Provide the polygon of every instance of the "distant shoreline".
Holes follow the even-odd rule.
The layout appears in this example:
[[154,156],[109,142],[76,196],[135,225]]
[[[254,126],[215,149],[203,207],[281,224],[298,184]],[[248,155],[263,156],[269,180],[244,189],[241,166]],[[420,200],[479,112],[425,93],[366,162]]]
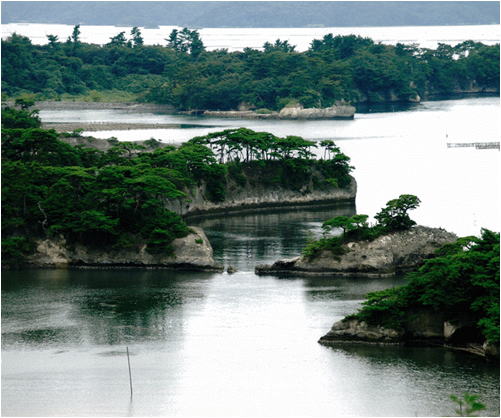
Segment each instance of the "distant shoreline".
[[[59,100],[61,101],[37,101],[34,106],[35,109],[44,110],[103,110],[107,109],[114,110],[121,110],[140,113],[143,112],[155,112],[171,114],[176,112],[174,107],[170,105],[164,104],[129,102],[105,102],[97,101],[95,102],[87,101]],[[13,105],[13,101],[7,101],[5,105]]]
[[81,130],[89,132],[105,131],[126,130],[153,129],[178,129],[183,128],[183,124],[167,123],[132,123],[110,122],[47,122],[42,124],[42,129],[53,129],[60,133],[65,132],[69,132],[82,129]]

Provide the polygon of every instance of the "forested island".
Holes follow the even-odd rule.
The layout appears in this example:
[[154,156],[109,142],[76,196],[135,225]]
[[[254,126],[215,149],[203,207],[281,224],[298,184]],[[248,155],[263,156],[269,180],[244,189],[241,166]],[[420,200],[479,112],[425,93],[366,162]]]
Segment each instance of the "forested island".
[[[53,130],[41,129],[37,111],[29,109],[31,104],[19,99],[17,108],[5,107],[2,113],[2,265],[38,264],[34,252],[49,246],[45,241],[58,242],[57,246],[73,249],[61,251],[80,255],[68,264],[101,264],[100,258],[83,257],[75,248],[80,245],[96,253],[113,250],[117,254],[115,263],[110,255],[104,264],[164,264],[150,256],[185,256],[174,251],[177,243],[194,232],[180,215],[188,213],[221,212],[248,208],[321,203],[322,199],[331,204],[344,201],[353,204],[356,191],[348,157],[330,140],[320,142],[322,158],[317,159],[312,151],[318,144],[296,136],[278,137],[266,132],[257,132],[244,128],[228,130],[194,138],[177,148],[152,139],[141,144],[109,140],[105,152],[92,145],[97,139],[83,138],[84,145],[68,145],[76,139],[70,134],[58,134]],[[146,262],[137,261],[136,255],[128,261],[124,254],[144,253]],[[193,242],[210,246],[201,233]],[[282,200],[280,192],[287,198]]]
[[379,278],[397,275],[416,268],[427,258],[433,255],[436,249],[457,239],[456,235],[439,228],[417,226],[407,213],[419,206],[420,200],[417,196],[405,194],[389,201],[383,209],[375,215],[376,222],[371,225],[368,221],[368,215],[358,214],[351,216],[339,216],[325,221],[322,226],[323,233],[321,238],[310,242],[306,245],[301,256],[286,260],[279,260],[271,265],[260,265],[256,267],[256,274],[292,274],[337,277],[366,277]]
[[120,32],[105,45],[86,44],[80,41],[80,30],[78,24],[69,38],[63,41],[54,35],[47,35],[48,45],[33,45],[28,38],[15,34],[2,41],[2,91],[4,100],[31,93],[36,100],[82,100],[98,102],[124,101],[158,103],[171,106],[178,111],[207,111],[251,110],[256,114],[264,115],[292,107],[324,109],[336,105],[390,102],[415,102],[423,98],[446,97],[459,93],[499,93],[499,44],[491,46],[467,40],[455,46],[440,44],[436,50],[401,44],[387,46],[356,35],[342,36],[325,35],[322,39],[313,40],[308,51],[299,52],[287,41],[266,42],[261,50],[246,48],[242,51],[230,52],[224,49],[207,52],[198,32],[187,28],[166,33],[165,45],[145,46],[139,27],[134,27],[130,33]]
[[483,229],[480,237],[463,237],[438,249],[433,257],[425,261],[421,267],[408,275],[406,285],[372,293],[370,293],[359,311],[334,324],[330,332],[320,339],[321,343],[328,345],[350,342],[381,343],[397,343],[439,345],[466,351],[484,356],[499,358],[499,266],[500,234]]
[[[330,332],[321,338],[320,342],[327,345],[350,343],[381,343],[442,345],[486,356],[499,356],[499,263],[500,237],[498,233],[483,229],[480,237],[471,236],[459,238],[444,230],[419,226],[410,217],[407,212],[418,207],[420,199],[413,195],[403,195],[391,200],[375,217],[376,222],[370,226],[367,215],[339,216],[327,220],[323,223],[324,237],[312,241],[304,248],[302,256],[291,260],[280,260],[270,266],[264,265],[256,267],[256,274],[278,274],[347,276],[355,280],[360,277],[381,277],[408,272],[406,285],[368,294],[367,299],[359,311],[334,324]],[[331,235],[333,230],[341,233]]]

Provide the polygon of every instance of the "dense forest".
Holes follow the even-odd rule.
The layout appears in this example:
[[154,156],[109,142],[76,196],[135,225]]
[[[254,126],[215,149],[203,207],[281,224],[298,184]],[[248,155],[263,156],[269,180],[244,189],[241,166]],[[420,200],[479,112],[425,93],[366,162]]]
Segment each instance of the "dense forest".
[[316,160],[312,151],[318,144],[295,136],[280,138],[266,132],[255,132],[247,128],[233,129],[194,138],[177,148],[152,139],[144,145],[110,140],[113,146],[106,152],[80,146],[74,147],[65,143],[55,131],[41,129],[37,112],[30,109],[30,103],[19,99],[17,107],[6,107],[2,113],[2,261],[5,265],[21,263],[26,255],[32,253],[35,238],[64,237],[69,244],[78,243],[99,248],[105,247],[117,249],[134,248],[146,242],[148,252],[168,254],[172,250],[171,243],[175,238],[187,235],[190,231],[183,219],[166,208],[168,202],[186,198],[191,188],[200,187],[206,199],[215,202],[224,201],[228,191],[257,185],[296,190],[313,184],[315,188],[328,190],[346,186],[351,181],[349,160],[330,139],[320,143],[322,158]]
[[445,95],[460,91],[499,91],[499,44],[492,46],[466,41],[454,46],[440,44],[435,50],[400,44],[394,46],[375,43],[370,39],[357,36],[334,36],[330,34],[313,41],[307,51],[298,53],[288,41],[267,42],[261,50],[247,48],[236,53],[225,50],[206,51],[198,32],[190,29],[174,30],[166,36],[165,46],[145,46],[139,29],[135,27],[128,33],[122,32],[111,38],[108,44],[101,46],[81,42],[78,24],[69,39],[59,40],[57,36],[48,35],[48,45],[33,45],[29,39],[15,34],[2,42],[2,90],[4,97],[14,97],[28,93],[35,93],[37,99],[61,100],[70,96],[85,96],[85,100],[106,101],[121,95],[128,100],[169,104],[180,110],[224,110],[248,108],[258,111],[279,110],[287,105],[300,104],[305,107],[327,107],[342,101],[351,103],[397,101],[414,101],[416,96]]
[[425,261],[422,267],[407,276],[408,283],[404,286],[389,289],[369,294],[361,310],[352,317],[371,323],[399,329],[405,320],[417,310],[426,309],[444,315],[450,320],[466,314],[475,320],[475,324],[479,331],[478,340],[498,344],[500,336],[499,321],[500,309],[499,304],[500,256],[500,234],[484,229],[480,237],[465,237],[445,246],[438,250],[435,257]]
[[275,1],[243,2],[236,1],[226,2],[217,1],[201,2],[194,1],[182,2],[151,1],[111,2],[102,1],[96,2],[81,1],[75,2],[32,2],[7,1],[2,3],[2,23],[20,22],[73,24],[77,22],[88,25],[144,26],[170,25],[194,27],[294,27],[320,26],[331,27],[356,26],[394,26],[499,24],[499,3],[494,1],[423,1],[397,2],[393,1],[371,2],[364,1],[350,2],[345,1],[311,2],[302,1],[296,2],[279,2]]

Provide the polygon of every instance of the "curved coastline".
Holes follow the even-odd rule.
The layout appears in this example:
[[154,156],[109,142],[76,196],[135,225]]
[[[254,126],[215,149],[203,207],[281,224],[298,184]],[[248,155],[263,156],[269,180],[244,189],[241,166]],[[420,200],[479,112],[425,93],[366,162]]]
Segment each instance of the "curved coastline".
[[357,182],[352,176],[350,184],[344,188],[331,188],[327,190],[294,190],[279,188],[262,188],[248,187],[229,193],[226,199],[222,202],[215,203],[209,201],[203,197],[203,187],[191,189],[186,199],[169,202],[167,208],[186,218],[199,217],[211,217],[232,214],[257,213],[272,210],[291,210],[308,207],[313,208],[329,206],[340,207],[355,207],[355,202],[357,190]]

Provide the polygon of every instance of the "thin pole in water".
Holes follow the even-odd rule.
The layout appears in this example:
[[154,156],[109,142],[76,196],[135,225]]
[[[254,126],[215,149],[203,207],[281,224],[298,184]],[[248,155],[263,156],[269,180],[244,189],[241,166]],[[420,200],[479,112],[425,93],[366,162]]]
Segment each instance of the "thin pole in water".
[[129,374],[130,388],[131,400],[133,396],[132,378],[131,375],[131,370],[129,354],[128,345],[126,348],[127,354],[128,366]]

